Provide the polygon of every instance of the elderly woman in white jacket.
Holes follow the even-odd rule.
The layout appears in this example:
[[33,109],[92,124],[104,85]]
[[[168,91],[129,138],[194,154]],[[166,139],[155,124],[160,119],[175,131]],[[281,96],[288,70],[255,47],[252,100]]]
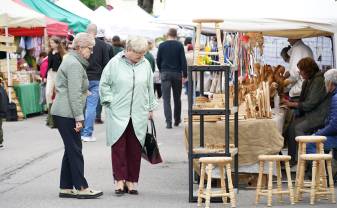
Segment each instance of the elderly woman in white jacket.
[[105,107],[106,115],[106,127],[107,145],[111,147],[111,154],[113,174],[115,181],[117,181],[115,192],[118,196],[127,192],[130,194],[138,194],[134,184],[138,182],[140,169],[141,151],[145,138],[148,120],[153,116],[152,112],[157,104],[154,94],[153,85],[153,73],[150,64],[144,57],[148,47],[147,39],[140,37],[133,37],[126,40],[126,49],[115,56],[110,61],[104,69],[100,82],[100,94],[101,104]]

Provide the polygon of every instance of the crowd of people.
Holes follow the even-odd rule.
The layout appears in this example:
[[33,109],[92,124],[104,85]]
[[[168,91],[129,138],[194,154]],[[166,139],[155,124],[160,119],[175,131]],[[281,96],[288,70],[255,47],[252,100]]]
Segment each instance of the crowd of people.
[[[47,125],[53,128],[57,128],[64,143],[64,153],[62,161],[59,196],[63,198],[96,198],[103,195],[103,191],[97,191],[90,188],[84,176],[84,162],[82,152],[82,142],[95,142],[94,125],[103,123],[102,116],[102,105],[105,112],[106,136],[107,144],[111,149],[111,161],[116,195],[131,194],[139,194],[136,185],[139,179],[141,155],[147,130],[148,120],[153,118],[153,111],[158,104],[156,100],[162,98],[166,125],[168,130],[181,124],[181,96],[183,85],[187,86],[187,66],[193,65],[193,47],[191,38],[186,38],[184,44],[177,40],[177,29],[170,29],[167,34],[166,40],[159,45],[157,53],[153,53],[154,43],[142,37],[130,37],[123,43],[118,36],[113,37],[111,42],[106,39],[103,30],[98,30],[96,24],[89,24],[86,33],[80,33],[71,37],[65,45],[59,37],[50,37],[49,42],[50,52],[41,52],[37,63],[42,81],[46,86],[46,101],[48,108],[48,114]],[[282,103],[288,107],[285,121],[283,134],[288,148],[288,154],[292,157],[291,166],[297,166],[297,144],[295,137],[305,135],[318,135],[328,137],[323,146],[327,152],[337,146],[337,69],[331,69],[324,73],[318,66],[313,57],[312,50],[300,39],[288,39],[290,45],[280,52],[285,62],[289,63],[284,76],[288,83]],[[315,144],[308,144],[307,153],[315,153]],[[0,148],[3,147],[2,128],[0,128]],[[173,95],[174,107],[172,119],[171,96],[171,90]],[[4,107],[0,102],[0,117],[3,116]],[[3,98],[0,87],[0,101],[9,98]]]

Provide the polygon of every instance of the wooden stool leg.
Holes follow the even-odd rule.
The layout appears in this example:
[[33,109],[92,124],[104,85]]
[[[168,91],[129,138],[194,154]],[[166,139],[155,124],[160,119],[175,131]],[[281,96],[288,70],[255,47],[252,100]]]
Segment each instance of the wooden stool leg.
[[273,192],[272,188],[273,189],[272,185],[273,173],[273,163],[271,160],[269,163],[269,167],[268,182],[268,196],[267,205],[270,207],[272,204],[272,190]]
[[198,197],[198,206],[201,206],[202,202],[202,196],[200,195],[204,194],[204,187],[205,171],[205,165],[203,162],[201,165],[201,173],[199,186]]
[[302,152],[303,150],[303,144],[304,143],[300,142],[298,144],[298,157],[296,171],[295,186],[295,202],[298,202],[297,193],[296,188],[297,190],[299,180],[299,176],[300,164],[301,160],[300,156],[301,154],[305,154],[307,152]]
[[312,180],[311,185],[310,200],[310,204],[313,205],[315,200],[315,188],[316,182],[317,166],[317,161],[313,161],[312,172]]
[[257,184],[256,196],[256,200],[255,203],[257,204],[259,203],[261,188],[262,184],[262,180],[264,169],[264,161],[260,161],[259,164],[259,172]]
[[[280,161],[276,161],[277,177],[277,190],[278,192],[282,192],[282,178],[281,167],[281,163]],[[279,198],[279,202],[280,202],[284,201],[282,199],[282,193],[279,193],[277,194]]]
[[298,169],[297,169],[298,171],[296,175],[297,175],[296,182],[296,189],[295,198],[295,202],[298,202],[300,200],[301,190],[304,184],[304,180],[305,162],[304,160],[300,160],[299,164],[298,165]]
[[[220,175],[221,191],[224,194],[226,194],[226,186],[225,181],[224,170],[224,166],[222,163],[221,165],[219,164]],[[227,202],[227,198],[228,197],[224,196],[222,198],[223,203],[226,204]]]
[[295,204],[294,201],[294,194],[292,184],[291,174],[290,170],[290,166],[289,161],[285,161],[286,175],[287,175],[288,185],[290,200],[291,204]]
[[332,169],[331,160],[328,160],[327,163],[328,177],[329,183],[329,187],[331,195],[331,201],[332,203],[336,203],[335,195],[334,184],[332,172]]
[[230,197],[231,205],[232,208],[236,207],[236,200],[235,196],[234,189],[231,176],[231,167],[230,163],[227,163],[226,166],[226,173],[228,181],[228,185]]
[[211,191],[212,175],[212,170],[213,166],[212,164],[208,164],[206,170],[207,168],[207,185],[206,189],[205,206],[207,208],[209,208],[210,204]]
[[[325,160],[323,160],[318,162],[320,163],[319,170],[319,174],[320,178],[319,185],[318,189],[322,188],[325,191],[329,190],[328,189],[327,183],[328,185],[326,171],[327,170],[326,167]],[[325,194],[325,198],[328,199],[329,199],[327,194],[326,196]],[[324,197],[324,195],[321,195],[321,197]]]
[[[322,183],[323,179],[322,178],[323,176],[322,163],[325,163],[325,161],[317,161],[316,166],[316,176],[315,178],[316,182],[315,189],[315,193],[320,191],[321,189],[323,190],[324,185]],[[319,196],[314,198],[318,201],[319,201],[321,197],[323,197],[326,195],[317,195]],[[325,167],[324,168],[325,170]]]

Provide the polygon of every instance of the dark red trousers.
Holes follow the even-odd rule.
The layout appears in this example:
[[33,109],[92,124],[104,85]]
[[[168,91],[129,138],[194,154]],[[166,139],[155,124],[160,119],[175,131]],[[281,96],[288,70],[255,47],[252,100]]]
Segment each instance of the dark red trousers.
[[121,180],[125,180],[131,182],[138,182],[140,169],[141,157],[141,151],[142,147],[134,132],[134,131],[131,119],[130,119],[129,123],[126,129],[122,135],[118,140],[111,148],[111,153],[112,165],[113,175],[114,179],[118,181]]

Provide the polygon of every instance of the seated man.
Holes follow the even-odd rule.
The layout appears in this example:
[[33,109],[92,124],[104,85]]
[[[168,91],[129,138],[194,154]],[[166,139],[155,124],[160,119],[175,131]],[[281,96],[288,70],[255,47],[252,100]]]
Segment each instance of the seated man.
[[[314,135],[325,136],[328,138],[327,139],[324,143],[324,150],[329,151],[333,148],[337,148],[337,69],[331,69],[324,74],[326,91],[332,95],[329,111],[328,115],[326,119],[324,128],[321,129],[317,131]],[[311,143],[307,145],[307,153],[309,154],[316,153],[316,147],[315,143]]]

